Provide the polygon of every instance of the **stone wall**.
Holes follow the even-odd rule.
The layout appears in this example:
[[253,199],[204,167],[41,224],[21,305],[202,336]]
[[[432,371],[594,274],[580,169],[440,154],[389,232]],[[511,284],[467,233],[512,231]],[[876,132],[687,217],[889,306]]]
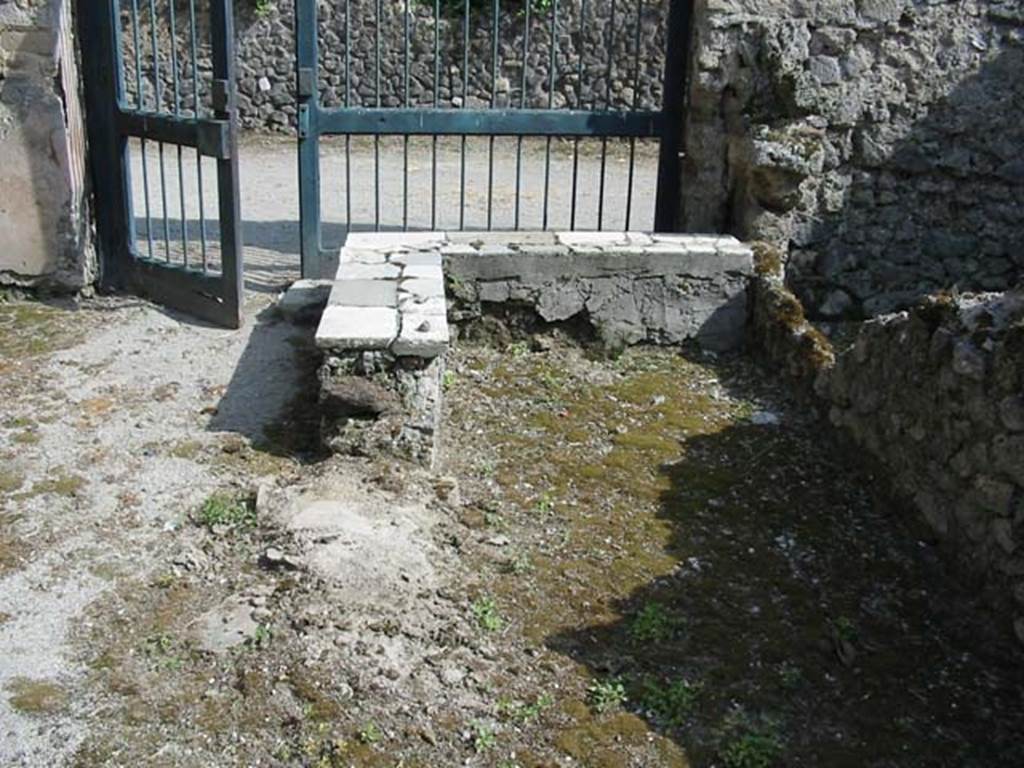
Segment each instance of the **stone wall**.
[[806,397],[809,408],[815,409],[872,461],[897,498],[905,499],[940,544],[960,563],[962,572],[977,578],[997,606],[1015,605],[1012,616],[1016,633],[1024,643],[1024,291],[967,295],[941,293],[921,300],[911,310],[880,316],[868,322],[833,328],[834,344],[805,318],[799,300],[784,286],[770,259],[761,261],[752,289],[750,347],[763,362],[794,384],[794,391]]
[[701,0],[690,98],[684,214],[686,228],[699,231],[729,231],[743,239],[766,239],[786,253],[786,279],[813,316],[872,316],[912,304],[919,296],[954,285],[961,290],[1002,290],[1017,283],[1024,268],[1024,68],[1024,6],[1017,0]]
[[1024,643],[1024,292],[931,298],[913,311],[885,316],[865,325],[852,347],[838,356],[836,366],[820,378],[816,389],[831,403],[830,420],[884,465],[896,489],[912,501],[936,535],[972,573],[982,574],[995,589],[1005,587],[1017,602],[1015,630]]
[[0,285],[40,287],[55,290],[77,290],[91,284],[93,267],[90,253],[85,192],[85,141],[80,102],[70,0],[0,0],[0,203]]
[[[652,107],[661,104],[668,0],[644,0],[640,24],[639,72],[636,66],[637,3],[617,1],[615,25],[611,25],[611,0],[588,0],[585,28],[580,32],[581,0],[561,0],[555,33],[557,54],[554,90],[549,94],[551,19],[549,11],[533,10],[531,16],[526,88],[521,87],[525,21],[523,0],[503,0],[499,26],[498,79],[493,78],[493,19],[490,3],[472,0],[467,98],[463,99],[463,17],[460,4],[444,2],[437,30],[441,52],[438,102],[440,107],[487,107],[493,97],[497,106],[548,107],[549,97],[555,107],[603,108],[608,103],[617,108]],[[265,13],[254,12],[255,2],[239,2],[237,50],[240,122],[244,128],[293,132],[295,123],[294,0],[272,0]],[[350,104],[369,107],[377,104],[375,0],[351,0]],[[329,108],[343,105],[345,97],[345,0],[320,1],[320,102]],[[434,106],[434,7],[430,0],[410,0],[409,103],[414,106]],[[404,2],[382,3],[380,105],[391,108],[405,103],[404,51],[405,31]],[[126,36],[127,88],[133,93],[134,61],[130,36]],[[168,98],[172,92],[170,55],[162,52],[160,65]],[[187,50],[188,14],[178,14],[180,50]],[[190,69],[183,59],[181,66],[184,103],[190,103]],[[153,69],[145,48],[141,61],[147,77]],[[200,72],[210,71],[208,50],[200,58]],[[141,34],[147,40],[149,19],[143,8]],[[609,52],[613,61],[609,77]]]

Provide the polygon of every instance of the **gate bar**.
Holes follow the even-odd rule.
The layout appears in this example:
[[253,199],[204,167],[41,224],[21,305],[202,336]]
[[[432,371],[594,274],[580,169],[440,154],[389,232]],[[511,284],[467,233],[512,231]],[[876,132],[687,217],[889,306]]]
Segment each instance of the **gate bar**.
[[[632,110],[611,111],[610,94],[605,94],[605,111],[585,111],[582,80],[574,109],[554,110],[554,84],[559,66],[557,47],[559,0],[551,0],[549,9],[551,26],[547,109],[527,109],[523,93],[519,109],[469,109],[468,101],[471,1],[462,1],[462,103],[459,108],[438,108],[440,54],[436,40],[440,26],[434,24],[435,48],[434,108],[410,108],[407,96],[399,110],[381,106],[381,0],[369,0],[376,9],[376,29],[372,55],[375,60],[375,107],[354,107],[349,93],[350,77],[346,77],[345,107],[333,109],[322,108],[317,91],[318,57],[317,0],[295,0],[299,106],[298,115],[302,261],[304,276],[319,277],[328,254],[321,249],[319,142],[321,134],[346,136],[346,209],[351,227],[351,195],[349,143],[352,136],[373,136],[374,145],[375,230],[380,228],[381,176],[379,145],[381,136],[431,136],[431,223],[436,227],[437,141],[442,135],[461,138],[460,157],[459,227],[466,227],[467,138],[508,136],[517,137],[516,188],[521,191],[521,142],[524,137],[545,137],[543,228],[548,228],[552,163],[551,142],[556,137],[573,138],[572,229],[576,224],[580,139],[602,138],[599,219],[604,212],[608,137],[627,139],[630,143],[626,209],[627,226],[631,224],[635,180],[636,139],[655,138],[661,141],[654,226],[657,231],[673,231],[679,218],[682,140],[694,0],[669,0],[663,101],[660,109],[638,112],[641,65],[638,45],[634,42],[634,90]],[[346,2],[345,75],[350,75],[350,2]],[[635,37],[641,37],[644,0],[637,0]],[[490,222],[494,178],[488,170],[488,226]],[[585,46],[586,10],[581,10],[580,45]],[[529,51],[529,6],[523,48]],[[407,212],[403,210],[403,228],[408,226]],[[611,28],[608,36],[615,42],[616,29]],[[495,13],[495,24],[500,34],[500,20]],[[435,12],[443,4],[434,0]],[[519,216],[517,193],[516,227]]]
[[599,137],[603,135],[613,135],[623,138],[649,138],[662,136],[665,132],[665,121],[659,112],[595,112],[574,110],[518,109],[487,110],[431,109],[352,108],[315,111],[315,124],[320,134],[376,135],[527,136],[553,137],[560,136]]
[[296,7],[295,36],[296,40],[298,112],[298,146],[301,253],[301,272],[304,277],[324,278],[322,272],[319,149],[320,134],[315,125],[318,97],[316,85],[316,75],[318,64],[317,6],[315,0],[298,0]]
[[663,115],[664,119],[661,144],[657,188],[655,218],[655,231],[672,232],[676,230],[680,217],[681,199],[683,134],[686,111],[689,59],[689,53],[693,48],[694,22],[694,0],[671,0],[667,31],[668,48],[665,63]]
[[212,67],[214,94],[214,118],[227,123],[227,133],[230,150],[227,157],[218,159],[218,190],[221,248],[221,263],[224,305],[232,309],[234,314],[231,319],[235,328],[240,327],[244,281],[242,226],[239,175],[237,120],[231,118],[237,114],[236,65],[234,51],[235,28],[232,2],[210,2],[211,35],[214,42],[212,49]]

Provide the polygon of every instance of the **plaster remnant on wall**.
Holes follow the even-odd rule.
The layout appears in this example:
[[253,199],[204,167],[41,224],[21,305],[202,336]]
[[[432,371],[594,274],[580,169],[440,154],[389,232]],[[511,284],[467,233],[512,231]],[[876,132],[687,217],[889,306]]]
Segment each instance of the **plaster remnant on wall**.
[[90,252],[88,219],[85,209],[85,147],[70,0],[0,1],[0,190],[0,285],[14,285],[61,290],[80,290],[91,284],[93,267]]

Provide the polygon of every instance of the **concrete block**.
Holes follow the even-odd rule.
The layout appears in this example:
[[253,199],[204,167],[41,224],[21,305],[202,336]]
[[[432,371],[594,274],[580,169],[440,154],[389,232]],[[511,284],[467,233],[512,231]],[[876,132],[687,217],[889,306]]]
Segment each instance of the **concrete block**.
[[391,280],[357,279],[336,281],[332,289],[328,306],[371,307],[397,307],[397,281]]
[[370,307],[328,306],[323,315],[316,334],[316,344],[320,349],[339,351],[387,349],[397,337],[399,331],[398,312],[396,308]]

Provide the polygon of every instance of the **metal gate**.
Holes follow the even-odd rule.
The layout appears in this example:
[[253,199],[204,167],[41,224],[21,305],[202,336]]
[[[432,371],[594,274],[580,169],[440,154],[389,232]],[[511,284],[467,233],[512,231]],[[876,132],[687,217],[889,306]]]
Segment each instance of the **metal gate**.
[[[690,47],[693,0],[500,0],[347,0],[326,5],[318,0],[295,0],[302,272],[307,277],[327,277],[334,254],[324,249],[321,213],[321,141],[326,137],[344,137],[344,179],[345,231],[353,230],[353,138],[372,142],[372,179],[356,177],[356,188],[374,188],[372,229],[438,229],[438,138],[455,136],[462,158],[450,182],[458,185],[458,229],[520,229],[524,140],[537,140],[543,148],[543,209],[538,228],[578,229],[581,142],[600,142],[596,229],[605,229],[609,144],[628,143],[624,220],[626,229],[634,228],[635,161],[638,141],[653,140],[659,144],[654,218],[639,228],[673,232],[678,219],[687,58]],[[651,63],[641,60],[641,30],[652,12],[659,13],[665,41],[661,104],[644,106],[639,98],[641,71]],[[381,141],[395,136],[402,145],[402,213],[391,222],[382,217]],[[410,222],[410,185],[410,138],[426,137],[430,166],[430,221]],[[500,222],[494,214],[495,140],[511,136],[515,155],[514,212]],[[410,74],[411,49],[433,48],[432,91],[410,100],[411,81],[423,88],[424,72],[415,81]],[[597,87],[591,84],[589,104],[585,96],[584,52],[595,35],[606,49],[606,66],[587,65],[590,75],[597,68]],[[469,85],[473,65],[490,74],[490,101],[470,109]],[[486,175],[467,174],[467,140],[474,136],[488,147]],[[480,199],[486,186],[486,220],[467,228],[466,197],[476,186]],[[547,71],[540,101],[528,97],[532,61],[545,63]],[[500,40],[510,27],[518,29],[519,62],[502,60]],[[326,56],[343,57],[342,83],[326,84],[320,72]],[[389,62],[382,50],[382,28],[390,18],[392,35],[399,34],[404,42]],[[571,202],[558,218],[549,208],[553,189],[571,187]],[[460,72],[461,99],[451,98],[460,83],[456,82],[442,100],[443,63]],[[576,101],[555,104],[556,82],[575,77]],[[553,177],[552,142],[571,147],[571,159]],[[634,79],[632,101],[613,98],[612,78]],[[482,65],[472,50],[488,27],[492,45]],[[512,74],[519,96],[498,100],[504,72]],[[559,51],[559,40],[577,34],[575,60]],[[567,32],[559,14],[571,12],[574,28]],[[391,77],[391,97],[385,100],[381,83]],[[362,43],[353,50],[353,31],[359,29]],[[449,31],[447,46],[441,46],[441,27]],[[592,15],[599,2],[605,15],[597,20]],[[337,104],[325,104],[327,87]],[[537,37],[547,37],[539,56]],[[321,46],[321,38],[330,36],[331,46]],[[365,84],[372,76],[374,87],[368,93]],[[432,5],[432,19],[422,20]],[[353,87],[358,68],[360,88]],[[364,29],[371,28],[369,46]]]
[[83,65],[101,283],[106,288],[136,292],[219,325],[236,328],[241,324],[242,252],[235,111],[234,56],[234,24],[231,0],[90,0],[78,9],[78,26]]

